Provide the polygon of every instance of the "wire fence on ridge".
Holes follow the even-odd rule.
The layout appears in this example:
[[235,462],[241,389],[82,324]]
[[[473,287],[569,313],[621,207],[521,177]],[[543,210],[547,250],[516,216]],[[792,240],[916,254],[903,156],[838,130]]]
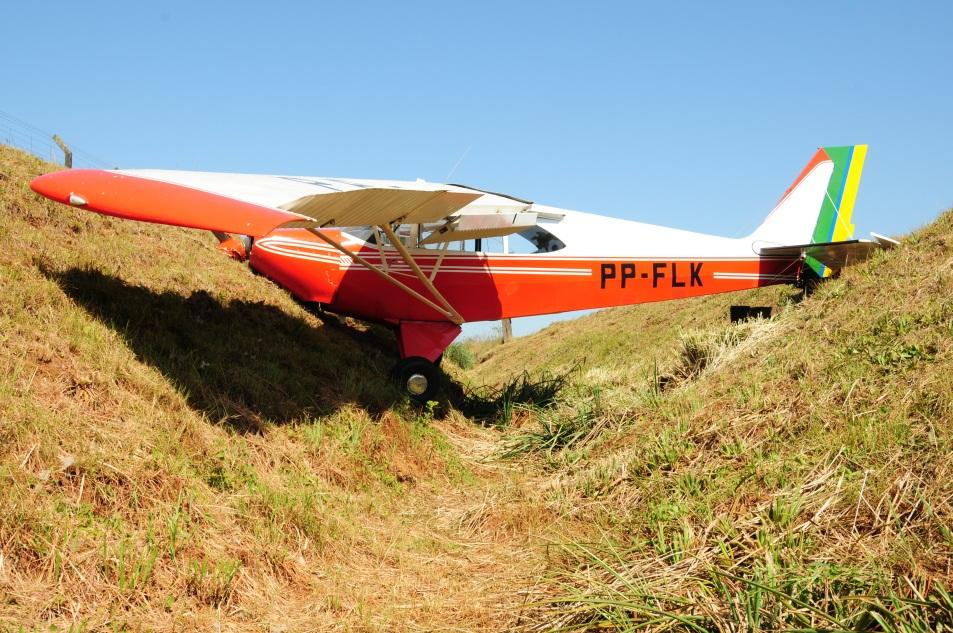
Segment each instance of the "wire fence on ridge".
[[[64,163],[64,154],[53,139],[54,134],[31,124],[11,114],[0,110],[0,143],[15,147],[34,155],[41,159],[60,164]],[[108,162],[70,143],[70,148],[73,155],[73,167],[112,168]]]

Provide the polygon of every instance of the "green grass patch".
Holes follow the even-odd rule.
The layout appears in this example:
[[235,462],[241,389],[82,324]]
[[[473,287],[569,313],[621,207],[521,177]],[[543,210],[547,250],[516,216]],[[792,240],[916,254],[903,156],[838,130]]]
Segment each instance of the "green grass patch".
[[505,426],[511,422],[515,410],[520,406],[544,409],[554,405],[563,391],[570,385],[570,377],[573,372],[571,370],[563,373],[555,374],[545,371],[535,376],[526,371],[510,378],[498,387],[483,386],[468,390],[456,404],[457,408],[469,417],[479,422],[493,426]]

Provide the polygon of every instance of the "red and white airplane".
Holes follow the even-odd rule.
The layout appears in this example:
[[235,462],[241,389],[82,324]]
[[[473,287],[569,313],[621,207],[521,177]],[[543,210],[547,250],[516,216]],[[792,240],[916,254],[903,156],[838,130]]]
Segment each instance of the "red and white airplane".
[[[213,231],[220,241],[219,248],[290,291],[300,301],[316,303],[330,311],[395,326],[401,359],[394,372],[403,389],[417,402],[433,397],[438,383],[438,363],[446,347],[459,335],[462,323],[659,301],[748,289],[826,276],[892,241],[874,234],[875,241],[854,240],[850,221],[867,147],[862,145],[820,148],[761,225],[747,238],[726,238],[552,207],[465,186],[440,183],[148,170],[67,170],[40,176],[30,183],[34,191],[55,201],[112,216]],[[533,246],[524,253],[484,252],[482,240],[518,234]]]

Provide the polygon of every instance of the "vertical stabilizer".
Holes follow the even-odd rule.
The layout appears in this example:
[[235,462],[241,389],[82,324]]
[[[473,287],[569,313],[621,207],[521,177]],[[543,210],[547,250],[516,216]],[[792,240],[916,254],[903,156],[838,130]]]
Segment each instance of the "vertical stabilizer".
[[[851,221],[867,149],[866,145],[825,147],[818,150],[759,228],[751,236],[752,241],[764,246],[780,246],[813,243],[824,243],[848,240],[854,236],[854,226]],[[808,255],[805,262],[822,278],[831,273],[822,263]]]
[[[867,145],[828,147],[823,149],[833,162],[834,167],[818,217],[811,242],[816,243],[843,241],[853,238],[855,228],[851,220],[867,150]],[[807,263],[822,277],[829,275],[829,270],[818,261],[808,256]]]

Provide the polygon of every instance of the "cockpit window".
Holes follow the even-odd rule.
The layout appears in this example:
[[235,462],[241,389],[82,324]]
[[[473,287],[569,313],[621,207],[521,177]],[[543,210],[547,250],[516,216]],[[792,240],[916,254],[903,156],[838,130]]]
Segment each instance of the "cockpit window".
[[536,253],[553,252],[565,248],[565,244],[561,240],[538,224],[537,226],[525,230],[516,234],[528,241],[536,247]]
[[376,244],[376,237],[375,233],[372,229],[364,227],[353,227],[346,230],[353,237],[366,242],[369,244]]
[[[562,249],[565,245],[561,240],[541,226],[537,225],[520,232],[511,234],[508,239],[497,237],[480,238],[450,242],[448,251],[461,251],[495,253],[541,253],[552,252]],[[348,229],[348,233],[355,238],[365,241],[368,245],[377,245],[378,233],[369,227],[353,227]],[[405,225],[396,230],[407,246],[411,246],[409,241],[412,225]],[[438,249],[443,248],[442,243],[433,243],[422,246],[423,248]],[[389,240],[382,235],[384,245],[389,245]]]

